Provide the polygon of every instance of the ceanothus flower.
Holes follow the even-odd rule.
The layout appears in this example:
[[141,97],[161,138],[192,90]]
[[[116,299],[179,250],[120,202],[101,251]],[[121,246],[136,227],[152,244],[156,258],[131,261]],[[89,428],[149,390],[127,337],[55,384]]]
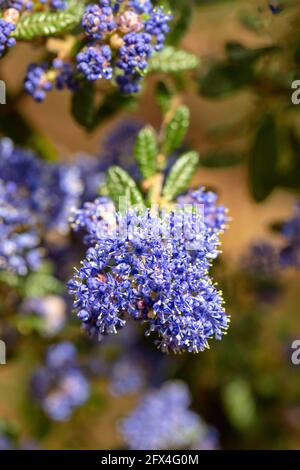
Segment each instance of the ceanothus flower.
[[78,85],[73,76],[73,66],[69,62],[56,58],[50,64],[46,63],[40,64],[30,64],[27,69],[26,75],[24,81],[24,90],[33,97],[37,102],[41,102],[45,100],[47,93],[55,88],[59,90],[67,89],[75,91]]
[[25,198],[17,185],[13,182],[5,183],[0,178],[0,270],[9,270],[21,275],[26,275],[29,270],[37,270],[41,262],[40,237],[36,227],[37,220],[35,215],[30,208],[29,201]]
[[110,47],[106,45],[100,46],[94,45],[90,45],[77,55],[77,59],[78,63],[77,66],[78,70],[82,72],[86,77],[90,81],[95,81],[101,78],[108,80],[112,78],[113,70],[111,65],[111,61],[112,55]]
[[275,279],[278,273],[279,267],[279,258],[277,249],[270,243],[265,241],[260,241],[252,244],[249,248],[248,252],[244,255],[242,260],[242,264],[244,268],[250,276],[261,279]]
[[269,8],[273,14],[277,14],[281,12],[283,9],[282,3],[278,0],[271,0],[268,2]]
[[190,204],[195,206],[199,206],[203,208],[205,222],[207,227],[217,232],[223,231],[226,227],[229,221],[228,212],[227,208],[222,205],[218,205],[217,202],[218,197],[215,193],[211,191],[207,191],[202,187],[196,190],[189,190],[186,194],[179,196],[177,200],[177,204],[181,207],[183,207]]
[[155,51],[159,51],[162,49],[166,39],[166,36],[170,29],[168,24],[171,20],[173,15],[168,14],[167,16],[162,8],[156,8],[153,12],[149,19],[145,24],[145,31],[150,34],[155,38]]
[[0,21],[0,56],[4,53],[7,48],[9,48],[13,47],[16,43],[16,42],[15,38],[11,37],[12,32],[14,31],[16,27],[14,23],[5,20],[5,19],[1,18]]
[[115,2],[110,0],[102,0],[95,4],[88,5],[85,10],[82,21],[82,25],[88,41],[77,55],[77,69],[90,81],[102,79],[110,80],[114,75],[117,83],[122,93],[127,94],[137,93],[140,89],[140,82],[154,52],[162,49],[169,29],[168,23],[173,19],[170,14],[164,12],[163,7],[155,8],[150,0],[125,0]]
[[82,25],[85,31],[88,36],[94,39],[101,39],[112,32],[116,28],[116,24],[114,18],[112,9],[109,5],[110,2],[103,2],[98,5],[97,4],[89,5],[86,8],[82,20]]
[[190,448],[197,443],[204,437],[206,430],[206,426],[198,415],[189,409],[191,398],[188,388],[184,382],[176,381],[167,382],[159,389],[150,390],[141,400],[137,406],[129,416],[121,421],[120,426],[120,432],[127,447],[131,450],[151,450],[184,449]]
[[148,60],[152,54],[151,35],[144,33],[138,33],[132,32],[124,35],[124,45],[120,48],[119,53],[118,59],[116,65],[121,69],[127,74],[132,75],[130,74],[136,75],[136,72],[142,72],[146,69],[148,64]]
[[287,267],[291,266],[299,268],[300,266],[300,203],[298,202],[295,208],[295,213],[293,217],[284,224],[282,230],[282,234],[285,240],[285,244],[284,248],[280,251],[280,257],[282,266]]
[[77,408],[85,403],[89,397],[90,393],[90,387],[87,379],[80,369],[78,363],[77,352],[74,346],[68,342],[64,342],[50,347],[47,354],[45,366],[37,370],[34,374],[31,380],[31,389],[32,397],[36,400],[47,415],[52,419],[56,421],[64,421],[68,420],[75,410]]
[[144,370],[141,363],[140,363],[129,356],[130,357],[122,357],[113,364],[112,369],[110,375],[110,379],[109,390],[112,395],[116,397],[122,396],[139,391],[144,386],[145,382],[145,375]]
[[69,283],[69,292],[75,296],[74,306],[79,318],[90,335],[96,335],[100,338],[104,335],[115,333],[126,325],[127,320],[131,318],[148,326],[147,334],[156,333],[157,337],[156,344],[162,351],[178,353],[185,351],[197,353],[208,347],[208,340],[212,338],[221,339],[229,324],[229,318],[225,313],[222,296],[210,278],[208,272],[212,262],[219,254],[219,233],[209,227],[196,206],[194,212],[185,212],[180,208],[167,212],[161,210],[156,213],[146,210],[140,213],[132,208],[124,214],[118,213],[109,199],[99,199],[92,203],[86,204],[71,220],[74,230],[86,229],[85,242],[91,245],[81,266]]

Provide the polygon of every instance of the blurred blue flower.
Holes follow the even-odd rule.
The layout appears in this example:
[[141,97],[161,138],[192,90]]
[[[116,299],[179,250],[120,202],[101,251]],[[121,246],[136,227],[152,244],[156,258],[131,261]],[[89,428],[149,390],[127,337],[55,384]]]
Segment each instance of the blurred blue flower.
[[142,399],[134,411],[120,423],[120,431],[127,448],[134,450],[150,450],[187,449],[192,447],[195,443],[200,441],[201,437],[205,434],[206,427],[201,418],[195,413],[189,410],[191,399],[188,387],[182,382],[173,381],[165,383],[160,389],[149,391]]
[[280,251],[280,257],[281,263],[283,267],[287,267],[291,266],[299,268],[300,266],[300,202],[296,204],[294,216],[284,224],[282,230],[282,234],[285,240],[285,244],[284,248]]
[[139,362],[132,357],[127,357],[125,356],[116,361],[112,366],[110,374],[110,382],[109,389],[110,393],[114,396],[121,396],[137,392],[141,390],[145,384],[145,372],[141,362]]
[[70,418],[74,410],[86,402],[90,394],[90,386],[88,380],[79,367],[76,348],[70,342],[64,342],[51,347],[48,351],[45,366],[37,370],[32,377],[31,382],[31,390],[32,398],[37,401],[48,416],[55,421],[65,421]]

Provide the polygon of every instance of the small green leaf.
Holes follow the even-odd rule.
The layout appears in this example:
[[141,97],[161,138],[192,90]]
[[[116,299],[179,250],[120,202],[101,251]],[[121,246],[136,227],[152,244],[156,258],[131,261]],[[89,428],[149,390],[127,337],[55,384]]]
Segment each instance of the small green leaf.
[[53,36],[61,34],[71,30],[79,23],[80,19],[79,11],[81,11],[81,7],[77,10],[73,9],[69,10],[53,12],[39,12],[31,14],[20,19],[13,34],[14,37],[19,40],[31,40],[37,37],[42,37]]
[[150,72],[175,73],[198,68],[200,62],[198,58],[193,54],[180,49],[177,49],[171,46],[169,46],[164,48],[161,52],[156,53],[150,61],[149,63],[148,70]]
[[205,154],[201,155],[201,165],[205,167],[212,168],[221,168],[230,167],[241,164],[244,160],[244,156],[240,153],[228,150],[211,150]]
[[86,128],[86,129],[90,129],[93,125],[95,117],[95,88],[93,82],[83,81],[79,89],[73,93],[72,100],[72,113],[77,123]]
[[250,84],[254,76],[254,71],[252,65],[245,62],[239,63],[238,61],[234,62],[218,62],[212,66],[204,76],[200,77],[199,86],[200,84],[200,93],[204,96],[210,98],[217,98],[225,96],[238,90]]
[[127,198],[129,203],[132,205],[136,205],[144,208],[144,202],[143,197],[137,186],[135,182],[126,171],[121,168],[117,166],[112,166],[108,171],[107,181],[107,185],[110,197],[111,197],[117,206],[119,206],[120,198]]
[[252,149],[250,153],[249,164],[249,169],[250,185],[253,196],[257,202],[261,202],[265,200],[277,185],[277,167],[279,156],[278,143],[277,128],[275,119],[273,115],[266,115],[263,119],[258,129]]
[[157,140],[157,136],[155,130],[151,126],[147,126],[139,132],[136,142],[135,149],[135,157],[141,172],[142,176],[147,179],[154,175],[156,171],[156,158],[158,154]]
[[232,425],[239,430],[246,431],[255,426],[257,419],[256,405],[249,383],[242,379],[236,379],[225,386],[222,391],[222,397],[225,410]]
[[171,120],[167,125],[164,132],[164,140],[162,146],[162,152],[164,155],[168,155],[175,150],[179,148],[183,141],[186,135],[187,131],[189,127],[190,119],[190,114],[189,109],[185,106],[180,106]]
[[199,163],[200,159],[198,152],[191,151],[181,156],[172,168],[167,178],[163,191],[163,195],[166,200],[169,201],[173,200],[174,198],[187,189]]
[[226,43],[225,47],[227,55],[230,60],[237,61],[242,62],[240,61],[254,62],[266,55],[272,53],[277,52],[281,49],[275,46],[268,46],[257,48],[248,48],[244,46],[240,43],[236,41],[230,41]]

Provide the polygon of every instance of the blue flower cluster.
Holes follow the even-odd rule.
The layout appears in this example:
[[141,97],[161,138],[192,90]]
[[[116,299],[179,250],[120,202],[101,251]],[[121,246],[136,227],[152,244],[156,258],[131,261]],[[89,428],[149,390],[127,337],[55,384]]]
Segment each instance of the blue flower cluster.
[[36,229],[36,218],[28,205],[28,201],[24,200],[22,193],[14,182],[4,183],[0,179],[0,271],[5,270],[11,270],[20,275],[26,275],[29,270],[33,270],[39,267],[41,260],[40,239],[38,231]]
[[197,441],[198,447],[201,440],[205,437],[206,431],[206,426],[198,415],[189,409],[191,399],[189,391],[186,385],[182,382],[166,382],[160,389],[149,391],[131,414],[120,423],[120,432],[127,447],[132,450],[150,450],[187,449],[193,447]]
[[246,270],[248,274],[258,279],[274,279],[278,273],[279,268],[280,266],[279,261],[278,250],[270,243],[265,241],[261,241],[255,243],[251,245],[248,251],[242,260],[243,266]]
[[168,24],[172,17],[161,8],[154,8],[151,1],[109,0],[100,0],[96,3],[87,6],[81,23],[89,41],[77,56],[77,69],[83,73],[88,80],[93,81],[100,79],[110,80],[115,70],[116,76],[116,81],[123,93],[129,94],[138,92],[140,88],[140,82],[143,73],[147,67],[149,58],[153,55],[154,51],[158,51],[162,49],[169,28]]
[[5,0],[1,2],[0,8],[2,12],[2,17],[0,20],[0,56],[9,48],[15,45],[16,41],[12,34],[16,30],[16,25],[22,15],[40,9],[61,10],[66,7],[66,0],[40,0],[36,1],[28,0]]
[[211,229],[216,232],[220,232],[225,229],[229,221],[228,212],[227,208],[222,205],[218,205],[217,202],[218,197],[217,194],[211,191],[206,191],[202,186],[197,190],[190,190],[185,194],[178,197],[177,202],[180,208],[185,206],[183,205],[189,205],[198,206],[203,209],[203,214],[207,227]]
[[10,8],[15,9],[21,12],[24,11],[31,11],[38,10],[42,8],[44,9],[47,8],[55,10],[62,10],[66,8],[66,0],[6,0],[3,2],[6,8]]
[[2,55],[7,48],[9,48],[13,47],[16,43],[16,42],[15,38],[11,37],[12,32],[15,30],[15,24],[14,22],[7,19],[0,18],[0,56]]
[[[101,79],[110,80],[114,77],[122,93],[128,94],[137,93],[140,89],[140,85],[149,60],[155,51],[160,51],[164,44],[169,28],[168,24],[172,17],[169,13],[165,13],[162,7],[155,8],[150,0],[99,0],[86,6],[82,19],[82,26],[85,36],[82,49],[78,52],[75,58],[65,52],[54,59],[49,62],[29,65],[24,82],[25,89],[38,103],[45,99],[48,92],[54,89],[68,89],[72,91],[76,90],[82,77],[90,81],[96,81]],[[67,4],[62,0],[40,1],[38,5],[34,2],[23,0],[11,2],[0,23],[0,52],[15,44],[15,40],[11,35],[20,16],[40,8],[64,9]]]
[[11,269],[20,274],[25,274],[30,270],[39,267],[42,251],[40,250],[41,238],[45,238],[49,232],[54,231],[65,235],[69,230],[69,218],[73,209],[79,207],[85,201],[92,200],[97,196],[100,187],[104,182],[105,176],[104,172],[111,163],[119,164],[131,171],[137,168],[127,155],[131,155],[136,134],[142,125],[135,121],[122,121],[107,136],[98,158],[80,154],[75,156],[73,164],[51,164],[44,162],[31,152],[15,146],[10,139],[0,139],[0,270]]
[[80,169],[76,166],[60,164],[48,164],[43,162],[34,154],[14,146],[10,139],[1,139],[0,144],[0,270],[10,269],[20,275],[25,275],[28,271],[39,267],[42,253],[40,248],[41,240],[49,229],[65,233],[68,229],[68,218],[72,208],[80,205],[83,189]]
[[300,268],[300,201],[296,206],[294,216],[283,225],[282,231],[285,241],[285,245],[280,254],[281,264],[285,267],[294,266],[292,267]]
[[28,94],[29,94],[38,102],[42,102],[46,97],[47,93],[55,88],[58,90],[68,89],[73,91],[77,89],[77,84],[73,77],[73,72],[74,72],[72,64],[57,58],[50,63],[44,63],[40,65],[34,64],[29,64],[24,81],[24,88]]
[[271,0],[268,2],[269,8],[273,14],[277,14],[281,12],[283,9],[282,2],[281,2],[278,0]]
[[56,421],[67,421],[73,413],[75,409],[82,405],[88,400],[90,393],[90,387],[87,379],[80,369],[78,363],[77,352],[74,346],[68,342],[64,342],[50,347],[47,354],[45,366],[37,370],[34,374],[31,381],[31,390],[33,398],[37,401],[48,416]]
[[[127,319],[131,318],[148,325],[147,334],[156,333],[158,337],[156,344],[162,351],[178,353],[186,351],[197,353],[208,347],[208,339],[213,338],[220,339],[229,326],[229,319],[224,309],[222,296],[210,278],[208,272],[212,262],[219,255],[219,218],[212,220],[211,211],[204,219],[194,212],[185,217],[180,205],[175,211],[152,213],[149,209],[140,213],[132,209],[123,214],[116,212],[113,203],[105,198],[100,198],[93,203],[89,203],[76,213],[71,222],[74,230],[86,229],[85,242],[91,245],[81,266],[69,283],[69,292],[75,296],[74,305],[78,316],[89,333],[100,338],[104,335],[115,333],[126,325]],[[215,208],[215,214],[220,212]]]
[[126,357],[123,357],[115,362],[112,367],[110,375],[110,382],[109,389],[111,394],[115,397],[117,397],[137,392],[141,390],[145,384],[145,373],[141,363],[130,356]]

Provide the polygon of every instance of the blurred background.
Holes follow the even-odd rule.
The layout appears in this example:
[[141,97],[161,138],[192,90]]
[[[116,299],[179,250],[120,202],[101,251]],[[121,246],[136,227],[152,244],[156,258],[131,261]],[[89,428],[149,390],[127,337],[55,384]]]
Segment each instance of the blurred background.
[[[221,342],[215,342],[211,349],[197,355],[165,356],[153,350],[152,344],[135,328],[98,344],[79,334],[79,324],[72,316],[70,304],[61,281],[70,277],[83,249],[77,239],[71,241],[76,249],[75,261],[68,258],[68,247],[52,244],[54,261],[61,260],[64,273],[58,272],[53,290],[42,294],[50,303],[41,307],[41,296],[38,289],[26,294],[27,300],[21,304],[6,279],[0,283],[0,292],[4,300],[0,309],[1,316],[0,337],[7,342],[7,364],[0,367],[0,417],[3,434],[18,446],[48,449],[116,449],[126,447],[120,424],[135,408],[151,387],[162,387],[165,381],[183,381],[189,388],[191,399],[190,409],[201,418],[201,439],[187,439],[182,447],[236,449],[300,449],[300,366],[292,363],[292,343],[300,338],[299,293],[300,214],[295,212],[300,188],[300,107],[291,103],[292,81],[300,78],[300,39],[299,28],[300,10],[297,2],[270,2],[262,0],[211,1],[185,2],[179,0],[170,3],[176,13],[178,45],[201,59],[199,69],[178,78],[176,93],[191,110],[191,125],[186,145],[200,152],[201,164],[192,186],[202,185],[217,192],[221,201],[230,211],[230,227],[222,237],[222,255],[214,269],[214,276],[223,292],[231,322],[228,334]],[[172,88],[169,78],[163,75],[148,77],[146,86],[137,103],[110,116],[91,134],[75,123],[70,111],[70,92],[52,92],[44,103],[38,105],[29,97],[19,96],[12,110],[0,117],[0,123],[9,120],[16,133],[24,118],[40,136],[35,142],[35,151],[43,139],[47,140],[53,160],[72,162],[84,156],[105,162],[111,156],[129,168],[132,163],[130,152],[136,131],[147,122],[159,129],[162,118],[160,109],[154,98],[159,83]],[[84,400],[84,379],[81,383],[82,399],[64,420],[59,419],[65,412],[40,410],[51,370],[47,347],[70,340],[76,347],[76,352],[69,352],[78,372],[89,379],[89,397]],[[11,96],[18,93],[28,62],[40,53],[27,45],[19,45],[1,63],[1,78],[7,82]],[[47,309],[48,304],[59,326],[59,315],[66,318],[61,326],[45,333],[45,319],[31,313],[35,310]],[[43,286],[51,277],[46,267],[42,278],[38,280]],[[294,232],[284,229],[292,219]],[[116,133],[122,134],[120,146],[116,145]],[[38,298],[40,302],[33,306],[27,303]],[[30,279],[27,288],[36,280]]]

